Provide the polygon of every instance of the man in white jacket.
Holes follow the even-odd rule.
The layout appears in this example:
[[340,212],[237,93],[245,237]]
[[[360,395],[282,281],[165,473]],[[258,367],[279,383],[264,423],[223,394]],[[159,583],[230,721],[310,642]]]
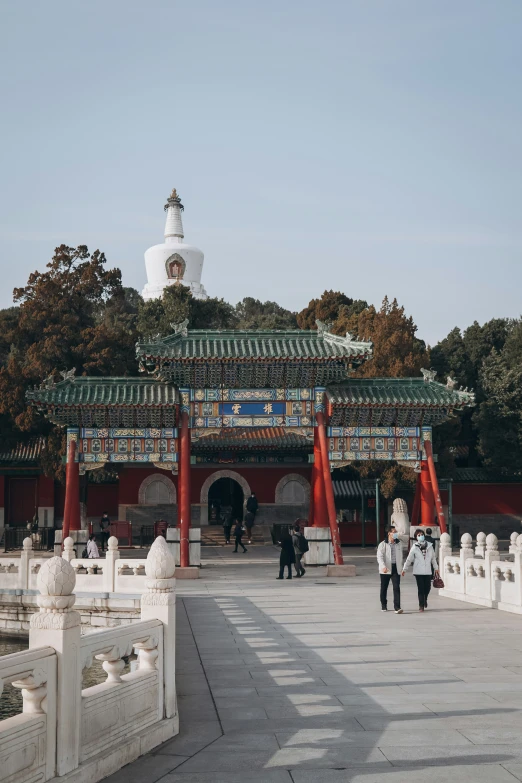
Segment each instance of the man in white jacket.
[[423,529],[417,529],[415,533],[415,542],[412,547],[402,570],[402,577],[407,568],[413,563],[413,573],[417,581],[419,604],[419,611],[423,613],[428,606],[427,600],[431,589],[432,569],[433,568],[434,575],[438,575],[438,566],[433,545],[425,540],[425,534]]
[[381,583],[380,598],[382,611],[387,611],[387,595],[390,579],[393,585],[394,606],[394,610],[396,614],[404,613],[401,608],[400,585],[401,573],[403,569],[403,551],[401,542],[395,528],[393,527],[389,529],[387,540],[382,541],[377,548],[377,558],[379,569]]

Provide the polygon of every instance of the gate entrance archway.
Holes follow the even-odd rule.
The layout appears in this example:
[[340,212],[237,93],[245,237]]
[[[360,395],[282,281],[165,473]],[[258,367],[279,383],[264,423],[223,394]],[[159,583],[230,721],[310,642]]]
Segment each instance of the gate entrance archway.
[[210,487],[208,496],[209,524],[221,524],[220,513],[224,508],[230,507],[232,510],[233,519],[237,519],[242,520],[243,516],[244,496],[243,490],[239,483],[234,479],[230,477],[223,477],[216,480]]

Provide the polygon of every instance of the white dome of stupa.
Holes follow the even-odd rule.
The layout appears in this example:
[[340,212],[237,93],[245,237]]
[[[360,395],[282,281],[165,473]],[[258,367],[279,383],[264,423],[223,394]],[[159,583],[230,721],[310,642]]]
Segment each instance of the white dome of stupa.
[[183,242],[184,236],[181,213],[184,209],[179,196],[174,188],[164,208],[167,214],[164,235],[165,241],[148,249],[145,253],[145,261],[147,281],[142,293],[144,300],[160,298],[165,288],[170,285],[181,284],[189,288],[196,298],[204,299],[208,298],[204,287],[201,283],[201,279],[204,260],[204,253],[197,248]]

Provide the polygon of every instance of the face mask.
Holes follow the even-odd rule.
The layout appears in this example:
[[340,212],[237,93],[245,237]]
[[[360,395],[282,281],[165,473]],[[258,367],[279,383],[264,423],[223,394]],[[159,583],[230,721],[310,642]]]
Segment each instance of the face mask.
[[419,535],[417,539],[419,543],[420,542],[421,543],[425,541],[425,536],[423,535]]
[[396,541],[400,538],[399,537],[397,533],[393,533],[393,537],[394,541]]

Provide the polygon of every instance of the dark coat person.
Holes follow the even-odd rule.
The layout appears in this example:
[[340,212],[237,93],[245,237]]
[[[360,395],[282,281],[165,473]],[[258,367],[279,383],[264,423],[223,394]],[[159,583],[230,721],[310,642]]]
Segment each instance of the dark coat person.
[[295,563],[295,554],[293,542],[287,530],[283,530],[280,542],[281,549],[280,560],[280,567],[278,579],[284,579],[284,570],[287,566],[288,572],[287,579],[292,579],[292,564]]
[[248,499],[246,505],[246,510],[251,513],[255,516],[257,512],[258,508],[258,501],[254,492]]
[[241,522],[237,521],[234,529],[235,547],[234,552],[238,552],[238,546],[241,546],[244,552],[248,551],[242,542],[242,537],[244,533],[244,529]]

